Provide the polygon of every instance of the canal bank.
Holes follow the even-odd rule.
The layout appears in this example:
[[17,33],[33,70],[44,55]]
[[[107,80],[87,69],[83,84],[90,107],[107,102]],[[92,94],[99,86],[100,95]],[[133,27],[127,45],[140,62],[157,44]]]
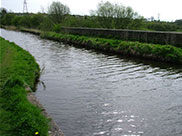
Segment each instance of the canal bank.
[[164,45],[171,45],[182,48],[182,33],[180,32],[174,32],[156,31],[148,31],[136,30],[118,29],[111,29],[93,28],[75,27],[61,27],[61,28],[60,32],[69,34],[82,35],[95,37],[108,38],[127,41],[136,41],[144,43],[150,43]]
[[87,136],[108,135],[112,136],[131,135],[136,136],[175,135],[181,135],[182,129],[181,123],[182,100],[181,102],[182,91],[182,71],[180,66],[169,65],[164,63],[160,63],[149,61],[144,61],[141,59],[133,59],[125,57],[121,57],[114,55],[100,53],[93,50],[86,50],[83,48],[77,48],[62,43],[44,39],[42,39],[38,36],[26,33],[4,30],[2,28],[2,36],[10,41],[14,42],[22,48],[30,52],[35,58],[41,69],[44,68],[44,72],[41,74],[40,81],[44,82],[45,88],[40,84],[38,84],[35,94],[40,102],[62,130],[66,136]]
[[118,40],[108,39],[93,37],[82,36],[69,34],[64,34],[52,32],[43,32],[45,33],[41,33],[41,38],[44,38],[61,42],[73,45],[90,49],[93,49],[109,53],[116,54],[122,56],[136,57],[144,59],[148,59],[151,60],[164,62],[178,64],[182,65],[182,49],[180,48],[175,47],[171,45],[166,45],[152,44],[136,42],[128,41],[124,41]]
[[40,74],[40,70],[38,65],[35,61],[34,57],[32,56],[26,51],[21,48],[15,44],[8,41],[0,37],[0,45],[1,43],[0,52],[1,52],[0,59],[0,89],[1,87],[0,96],[0,116],[1,114],[0,123],[0,134],[3,135],[9,136],[13,135],[24,136],[24,135],[29,136],[35,135],[35,133],[39,133],[40,136],[44,136],[48,135],[53,136],[62,136],[64,135],[47,113],[43,107],[38,101],[33,93],[35,89]]
[[[181,65],[182,63],[182,50],[181,48],[170,45],[151,44],[147,43],[143,43],[131,41],[125,41],[113,39],[108,39],[96,37],[91,37],[80,35],[76,35],[64,33],[46,32],[41,31],[39,30],[23,28],[9,27],[3,27],[8,29],[17,30],[34,34],[39,35],[43,38],[44,38],[70,44],[75,46],[80,47],[97,50],[102,51],[108,53],[116,54],[121,56],[136,57],[143,59],[153,60],[156,61],[176,64],[177,65]],[[74,32],[76,31],[75,29]]]

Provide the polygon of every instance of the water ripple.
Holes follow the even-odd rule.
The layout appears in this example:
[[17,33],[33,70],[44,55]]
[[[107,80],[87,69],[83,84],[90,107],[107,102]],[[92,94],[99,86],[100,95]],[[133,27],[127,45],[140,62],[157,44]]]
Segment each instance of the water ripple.
[[45,89],[39,84],[36,94],[40,101],[62,129],[66,136],[94,136],[133,136],[180,135],[182,131],[182,100],[182,69],[162,64],[147,62],[135,60],[130,60],[126,58],[120,58],[114,55],[108,55],[89,50],[82,49],[56,42],[40,39],[39,37],[29,34],[19,32],[9,31],[1,29],[1,36],[16,43],[33,55],[41,67],[46,67],[40,79],[46,85]]

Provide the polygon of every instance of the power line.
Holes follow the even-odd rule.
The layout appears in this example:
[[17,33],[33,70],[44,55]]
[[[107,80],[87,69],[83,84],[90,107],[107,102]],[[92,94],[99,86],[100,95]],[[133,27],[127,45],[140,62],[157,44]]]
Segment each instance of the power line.
[[158,13],[158,21],[160,21],[160,13]]
[[27,2],[28,1],[24,0],[23,7],[23,13],[28,13],[28,9]]

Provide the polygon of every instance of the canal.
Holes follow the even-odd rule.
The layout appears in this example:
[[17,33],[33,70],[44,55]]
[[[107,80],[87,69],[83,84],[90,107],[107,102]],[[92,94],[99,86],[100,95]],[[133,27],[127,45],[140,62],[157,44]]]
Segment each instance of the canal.
[[168,65],[161,63],[157,63],[133,59],[129,59],[116,56],[79,48],[48,40],[42,39],[38,36],[30,34],[1,29],[1,36],[15,43],[31,53],[35,58],[38,63],[43,70],[40,79],[41,83],[37,86],[37,91],[34,93],[40,102],[62,130],[66,136],[178,136],[182,135],[182,68]]

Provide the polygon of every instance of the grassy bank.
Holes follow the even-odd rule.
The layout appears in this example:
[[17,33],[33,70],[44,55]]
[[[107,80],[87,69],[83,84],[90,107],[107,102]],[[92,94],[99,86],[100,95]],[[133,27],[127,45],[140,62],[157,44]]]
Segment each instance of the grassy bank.
[[146,43],[135,42],[116,40],[110,39],[98,38],[83,36],[74,35],[68,34],[64,34],[52,32],[44,32],[46,33],[42,33],[41,36],[43,38],[59,41],[66,43],[73,44],[82,47],[100,50],[105,52],[109,52],[121,55],[138,57],[146,59],[151,59],[153,60],[166,62],[171,63],[182,64],[182,49],[169,45],[150,44]]
[[39,135],[44,136],[48,135],[48,131],[49,127],[48,124],[49,122],[47,118],[42,114],[40,109],[34,105],[29,102],[27,98],[27,92],[33,90],[35,87],[36,80],[39,76],[39,67],[35,60],[29,53],[13,43],[7,41],[0,37],[0,94],[0,136],[34,136],[35,132],[39,132]]
[[5,27],[5,29],[9,29],[13,30],[15,29],[23,32],[28,32],[34,34],[39,35],[43,38],[62,42],[70,44],[74,44],[74,46],[75,46],[94,49],[99,50],[105,52],[109,52],[115,54],[136,57],[145,59],[158,61],[180,65],[182,64],[182,49],[174,46],[172,45],[167,45],[153,44],[137,42],[129,41],[125,41],[113,39],[100,38],[96,37],[83,36],[70,34],[66,34],[53,32],[45,32],[38,30],[34,29],[22,28],[13,27],[14,29],[12,29],[9,27]]

